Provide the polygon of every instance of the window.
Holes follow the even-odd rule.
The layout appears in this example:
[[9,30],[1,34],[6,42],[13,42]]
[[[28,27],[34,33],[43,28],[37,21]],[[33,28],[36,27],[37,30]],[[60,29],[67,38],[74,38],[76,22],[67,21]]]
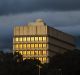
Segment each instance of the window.
[[34,44],[31,44],[31,48],[34,48]]
[[42,58],[40,56],[39,60],[42,62]]
[[42,44],[39,44],[39,48],[42,48]]
[[27,44],[27,48],[30,48],[30,44]]
[[43,55],[43,52],[41,51],[39,51],[39,55]]
[[26,51],[23,51],[23,55],[26,55]]
[[35,59],[40,59],[38,57]]
[[31,51],[31,55],[34,55],[34,51]]
[[15,40],[17,43],[19,41],[18,37],[16,37]]
[[26,44],[23,44],[23,49],[26,49]]
[[47,41],[47,37],[43,37],[43,41]]
[[22,44],[19,44],[19,49],[22,49]]
[[18,49],[19,47],[17,43],[15,46],[15,49]]
[[43,48],[46,48],[47,46],[47,44],[43,44]]
[[19,52],[22,56],[22,51],[20,51]]
[[30,55],[30,51],[27,51],[27,55]]
[[35,48],[38,48],[38,44],[35,44]]
[[30,41],[30,37],[27,37],[27,41]]
[[35,41],[38,41],[38,37],[35,37]]
[[15,52],[18,53],[18,51]]
[[46,55],[48,53],[45,51],[43,51],[43,55]]
[[38,55],[38,51],[35,51],[35,55]]
[[31,37],[31,41],[34,41],[34,37]]
[[47,61],[46,57],[43,57],[43,62],[46,62]]
[[23,60],[26,60],[26,58],[23,58]]
[[39,37],[39,41],[42,41],[42,37]]
[[21,38],[20,36],[19,41],[22,42],[22,37]]
[[23,37],[23,41],[26,42],[26,37]]
[[27,59],[30,59],[30,57],[27,57]]

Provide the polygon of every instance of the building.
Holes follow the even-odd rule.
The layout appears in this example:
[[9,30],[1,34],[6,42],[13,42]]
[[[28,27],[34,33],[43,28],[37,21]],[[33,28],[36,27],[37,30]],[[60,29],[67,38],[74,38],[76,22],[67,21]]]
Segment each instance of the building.
[[55,29],[46,25],[42,19],[37,19],[36,22],[30,23],[28,25],[20,26],[15,26],[14,28],[13,43],[13,54],[14,52],[18,52],[23,56],[23,60],[27,58],[28,59],[32,59],[36,58],[34,59],[38,59],[43,63],[47,63],[49,62],[49,58],[54,56],[55,55],[59,53],[62,54],[65,52],[70,51],[68,50],[73,50],[75,48],[74,43],[74,37],[70,35]]

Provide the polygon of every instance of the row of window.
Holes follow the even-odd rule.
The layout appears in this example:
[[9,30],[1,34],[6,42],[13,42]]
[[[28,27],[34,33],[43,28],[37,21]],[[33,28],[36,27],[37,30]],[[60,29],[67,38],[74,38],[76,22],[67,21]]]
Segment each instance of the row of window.
[[14,47],[14,49],[21,49],[34,48],[47,48],[47,44],[15,44]]
[[22,42],[23,41],[24,42],[29,41],[27,42],[32,41],[46,41],[47,39],[47,37],[16,37],[15,36],[14,41],[19,42],[17,41]]
[[47,55],[49,53],[47,51],[43,50],[39,51],[15,51],[18,52],[22,55]]
[[42,62],[47,62],[48,58],[46,57],[41,57],[31,58],[27,57],[29,58],[23,58],[23,60],[28,59],[37,59],[41,61]]

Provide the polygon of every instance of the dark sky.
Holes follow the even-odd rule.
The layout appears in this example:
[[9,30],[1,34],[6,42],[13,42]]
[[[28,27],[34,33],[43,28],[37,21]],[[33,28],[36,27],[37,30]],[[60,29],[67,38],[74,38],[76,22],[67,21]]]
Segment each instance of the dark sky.
[[23,25],[33,21],[38,18],[40,18],[44,19],[44,20],[48,25],[58,29],[67,33],[74,35],[78,39],[77,41],[77,45],[80,46],[80,0],[0,0],[0,49],[8,49],[12,48],[12,38],[13,34],[12,36],[13,26],[16,25]]

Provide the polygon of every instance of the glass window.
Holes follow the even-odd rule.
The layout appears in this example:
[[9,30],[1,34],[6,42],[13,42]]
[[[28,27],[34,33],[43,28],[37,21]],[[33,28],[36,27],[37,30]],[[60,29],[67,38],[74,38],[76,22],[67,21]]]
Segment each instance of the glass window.
[[23,49],[26,49],[26,44],[23,44]]
[[26,60],[26,58],[23,58],[23,60]]
[[46,48],[47,46],[47,44],[43,44],[43,48]]
[[15,46],[15,49],[18,49],[19,47],[17,43]]
[[15,52],[18,53],[18,51]]
[[19,41],[22,42],[22,37],[21,38],[20,36]]
[[47,37],[43,37],[43,41],[46,41],[47,39]]
[[39,44],[39,48],[42,48],[42,44]]
[[38,48],[38,44],[35,44],[35,48]]
[[38,41],[38,37],[35,37],[35,41]]
[[34,59],[32,56],[31,59]]
[[26,55],[26,51],[23,51],[23,55]]
[[31,51],[31,55],[34,55],[34,51]]
[[38,55],[38,51],[35,51],[35,55]]
[[27,55],[30,55],[30,51],[27,51]]
[[34,48],[34,44],[31,44],[31,48]]
[[31,37],[31,41],[34,41],[34,37]]
[[35,59],[40,59],[38,57]]
[[42,41],[42,37],[39,37],[39,41]]
[[30,41],[30,37],[27,37],[27,41]]
[[39,55],[43,55],[43,52],[41,51],[39,51]]
[[15,40],[17,43],[19,39],[18,38],[17,36],[15,39]]
[[22,49],[22,44],[19,44],[19,49]]
[[43,62],[46,62],[47,61],[46,57],[43,57]]
[[43,55],[46,55],[47,53],[47,51],[43,51]]
[[40,56],[39,60],[42,62],[42,58]]
[[22,56],[22,51],[20,51],[19,52]]
[[30,57],[27,57],[27,59],[30,59]]
[[30,48],[30,44],[27,44],[27,48]]
[[23,37],[23,41],[25,42],[26,41],[26,37]]

